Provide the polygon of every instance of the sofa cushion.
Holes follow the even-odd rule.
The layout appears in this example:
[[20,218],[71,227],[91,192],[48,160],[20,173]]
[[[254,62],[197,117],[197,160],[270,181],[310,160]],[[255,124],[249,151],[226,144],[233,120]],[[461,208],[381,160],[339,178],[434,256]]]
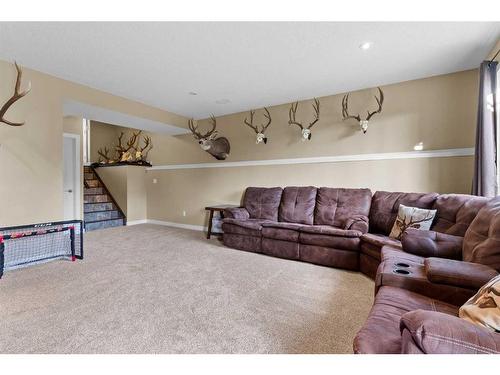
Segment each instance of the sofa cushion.
[[416,310],[405,314],[401,319],[400,324],[400,329],[402,333],[402,353],[406,353],[447,354],[500,354],[500,335],[484,328],[463,320],[455,316],[448,314],[437,312],[421,310]]
[[402,246],[400,241],[396,239],[380,234],[366,233],[361,236],[361,240],[377,247],[382,248],[382,247],[387,245],[392,247],[401,248]]
[[299,230],[302,225],[300,224],[275,222],[277,223],[267,223],[263,224],[262,232],[262,236],[266,238],[295,242],[298,242],[299,238]]
[[380,233],[385,235],[389,234],[396,219],[399,206],[401,204],[408,206],[426,209],[431,209],[438,195],[437,193],[410,193],[394,192],[376,191],[372,198],[369,218],[370,228],[370,232],[375,233]]
[[460,194],[444,194],[438,196],[432,208],[437,210],[436,218],[432,227],[432,230],[439,232],[463,237],[466,231],[481,208],[488,202],[489,198]]
[[308,187],[286,187],[283,191],[281,202],[279,209],[279,221],[283,222],[307,224],[312,225],[314,217],[314,211],[316,199],[317,188],[310,186]]
[[487,265],[495,269],[500,272],[500,196],[492,199],[483,206],[469,227],[464,237],[463,252],[463,260]]
[[400,319],[406,313],[417,309],[440,312],[451,315],[456,316],[458,312],[458,307],[399,288],[388,286],[382,286],[376,295],[374,304],[364,325],[357,334],[354,340],[354,353],[361,353],[384,354],[397,354],[401,352],[401,344]]
[[332,248],[343,250],[354,251],[359,251],[360,240],[359,237],[346,237],[337,235],[325,234],[317,234],[313,233],[301,232],[300,235],[299,240],[301,244],[313,245]]
[[245,207],[248,212],[251,219],[264,219],[274,221],[278,221],[278,211],[281,199],[282,192],[282,188],[278,187],[269,188],[253,187],[248,187],[246,190],[243,201],[243,207]]
[[268,222],[267,220],[255,219],[242,220],[230,218],[224,218],[223,221],[222,228],[225,233],[241,234],[245,235],[261,237],[262,224]]
[[328,225],[316,225],[308,226],[304,225],[299,228],[300,232],[315,234],[319,234],[333,236],[345,237],[349,237],[356,238],[361,237],[362,233],[356,230],[347,230],[338,228]]
[[[327,225],[334,226],[339,228],[348,229],[358,221],[368,222],[368,218],[371,202],[371,191],[368,189],[358,189],[336,188],[322,187],[318,189],[314,218],[314,224],[321,225]],[[368,229],[366,224],[366,231]]]

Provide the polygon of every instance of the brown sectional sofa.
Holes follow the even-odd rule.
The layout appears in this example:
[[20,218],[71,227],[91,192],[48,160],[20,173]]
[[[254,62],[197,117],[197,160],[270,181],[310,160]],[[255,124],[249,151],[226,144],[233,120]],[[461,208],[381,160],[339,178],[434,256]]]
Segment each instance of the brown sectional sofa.
[[[303,187],[271,188],[247,188],[241,207],[226,210],[223,225],[225,245],[239,249],[329,266],[360,271],[375,279],[375,301],[366,323],[356,336],[354,343],[354,353],[500,353],[500,333],[495,333],[457,317],[459,307],[483,285],[500,272],[500,196],[493,199],[456,194],[377,192],[372,196],[370,190]],[[437,210],[435,219],[429,231],[407,229],[400,241],[389,237],[400,204],[410,206]]]
[[382,259],[382,247],[389,246],[395,250],[404,250],[402,242],[388,236],[396,218],[399,205],[437,210],[437,216],[431,229],[434,236],[443,241],[460,241],[481,207],[486,203],[489,199],[469,195],[426,193],[409,193],[377,191],[373,195],[369,189],[322,188],[310,187],[262,188],[248,187],[245,192],[242,207],[226,210],[223,224],[224,244],[230,247],[290,259],[300,260],[323,265],[360,271],[373,278]]

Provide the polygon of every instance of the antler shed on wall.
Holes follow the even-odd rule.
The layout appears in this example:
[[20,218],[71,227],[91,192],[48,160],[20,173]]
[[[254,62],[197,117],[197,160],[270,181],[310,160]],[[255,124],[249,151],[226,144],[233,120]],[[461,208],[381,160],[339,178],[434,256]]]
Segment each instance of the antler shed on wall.
[[31,88],[31,82],[28,83],[28,87],[25,91],[21,91],[22,70],[16,62],[14,62],[17,72],[17,77],[15,86],[14,93],[11,98],[7,100],[7,101],[0,109],[0,121],[10,126],[22,126],[26,122],[21,122],[19,123],[10,121],[5,119],[5,115],[9,108],[17,101],[25,96],[30,92]]

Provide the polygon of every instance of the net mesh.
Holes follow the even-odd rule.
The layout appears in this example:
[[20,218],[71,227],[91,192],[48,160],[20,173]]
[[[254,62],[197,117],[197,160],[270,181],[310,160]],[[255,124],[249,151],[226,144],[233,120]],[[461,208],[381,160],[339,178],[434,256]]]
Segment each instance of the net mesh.
[[4,239],[0,249],[2,252],[0,262],[0,276],[3,271],[25,267],[29,265],[43,263],[51,260],[63,258],[83,258],[83,241],[82,243],[83,226],[81,221],[73,221],[69,222],[63,222],[39,224],[25,226],[5,228],[0,228],[0,238]]

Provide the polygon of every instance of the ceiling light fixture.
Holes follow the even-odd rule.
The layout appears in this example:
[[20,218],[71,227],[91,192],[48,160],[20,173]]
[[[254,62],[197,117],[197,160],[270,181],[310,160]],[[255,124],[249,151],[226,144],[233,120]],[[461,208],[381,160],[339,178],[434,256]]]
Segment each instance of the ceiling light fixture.
[[371,47],[372,43],[368,42],[365,42],[363,43],[358,47],[363,50],[367,50]]

